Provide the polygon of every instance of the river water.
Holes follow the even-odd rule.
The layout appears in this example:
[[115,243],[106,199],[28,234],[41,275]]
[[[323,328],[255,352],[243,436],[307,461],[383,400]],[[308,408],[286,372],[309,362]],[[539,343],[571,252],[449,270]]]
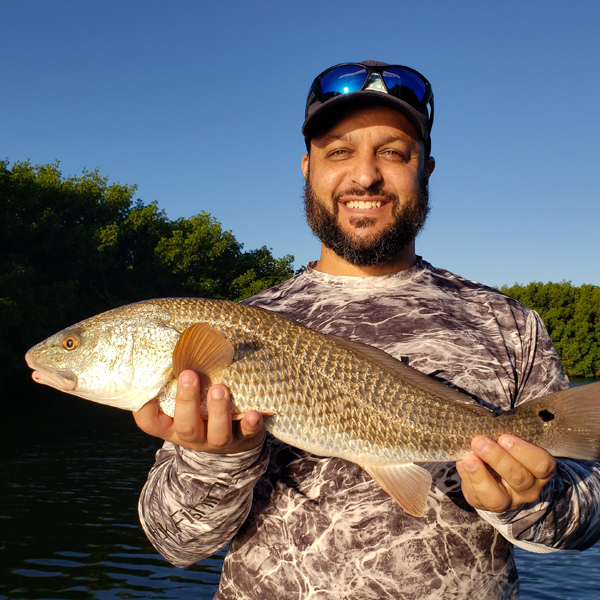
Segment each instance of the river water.
[[[0,445],[0,599],[120,600],[125,598],[186,600],[212,598],[218,584],[222,555],[217,555],[185,570],[173,567],[155,552],[139,526],[137,514],[137,498],[160,443],[137,430],[129,414],[43,389],[31,400],[18,399],[17,407],[4,412],[3,435]],[[600,543],[585,552],[537,555],[517,550],[517,564],[521,576],[521,600],[600,600]],[[14,399],[4,398],[3,407],[12,406]]]

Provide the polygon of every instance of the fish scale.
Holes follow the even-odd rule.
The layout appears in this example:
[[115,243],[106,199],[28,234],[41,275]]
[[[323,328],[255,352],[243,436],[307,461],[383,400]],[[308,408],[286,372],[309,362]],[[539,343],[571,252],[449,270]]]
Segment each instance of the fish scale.
[[[196,335],[197,324],[217,347],[231,350],[231,358],[215,372],[202,373],[213,383],[220,382],[231,388],[234,414],[256,409],[266,415],[265,426],[275,436],[288,444],[319,455],[343,457],[362,466],[411,514],[422,514],[431,479],[428,472],[411,463],[415,461],[451,461],[470,451],[470,439],[481,434],[497,439],[503,432],[518,435],[556,455],[593,460],[600,458],[600,384],[561,392],[523,404],[515,411],[495,418],[493,413],[464,395],[424,375],[378,349],[316,332],[267,310],[226,301],[195,299],[160,299],[121,307],[81,322],[58,333],[32,348],[26,357],[37,381],[94,401],[136,411],[156,396],[165,414],[174,415],[177,382],[174,376],[173,355],[181,343],[181,356],[197,357],[199,349],[182,334]],[[203,368],[184,364],[182,368]]]

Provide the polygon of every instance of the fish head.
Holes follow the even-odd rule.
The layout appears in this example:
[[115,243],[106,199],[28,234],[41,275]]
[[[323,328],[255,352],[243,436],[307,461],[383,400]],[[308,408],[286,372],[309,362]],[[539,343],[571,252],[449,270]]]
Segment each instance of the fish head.
[[129,410],[137,411],[147,402],[156,396],[172,377],[172,354],[181,333],[142,304],[115,309],[80,322],[53,335],[30,349],[26,354],[27,365],[34,370],[32,378],[37,382],[92,401]]

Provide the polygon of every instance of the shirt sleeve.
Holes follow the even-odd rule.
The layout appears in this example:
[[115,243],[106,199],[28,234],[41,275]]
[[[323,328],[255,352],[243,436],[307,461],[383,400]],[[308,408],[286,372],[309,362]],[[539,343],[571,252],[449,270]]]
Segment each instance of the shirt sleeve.
[[558,458],[556,475],[543,489],[537,502],[521,505],[517,510],[500,513],[477,510],[481,517],[492,525],[509,541],[520,548],[537,553],[547,553],[562,550],[584,550],[595,544],[600,538],[600,469],[598,463]]
[[[600,463],[567,459],[557,459],[556,475],[542,490],[540,497],[534,502],[521,505],[517,510],[500,513],[495,513],[481,510],[477,511],[482,518],[494,526],[505,538],[518,547],[537,553],[546,553],[562,550],[584,550],[592,546],[600,537]],[[564,389],[569,385],[555,349],[539,316],[532,310],[527,319],[525,339],[530,341],[524,344],[521,384],[515,405]]]
[[268,451],[266,443],[251,450],[235,454],[214,454],[197,452],[166,442],[158,452],[156,460],[141,494],[138,506],[140,521],[147,536],[158,552],[175,566],[186,567],[213,554],[227,544],[241,526],[250,511],[254,486],[268,466]]

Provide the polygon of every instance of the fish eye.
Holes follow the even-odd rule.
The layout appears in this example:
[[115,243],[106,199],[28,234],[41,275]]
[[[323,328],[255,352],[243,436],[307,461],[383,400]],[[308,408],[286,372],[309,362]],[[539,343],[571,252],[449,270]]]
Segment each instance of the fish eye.
[[75,334],[70,334],[62,340],[62,345],[65,350],[70,351],[75,349],[80,346],[80,341],[79,337]]

